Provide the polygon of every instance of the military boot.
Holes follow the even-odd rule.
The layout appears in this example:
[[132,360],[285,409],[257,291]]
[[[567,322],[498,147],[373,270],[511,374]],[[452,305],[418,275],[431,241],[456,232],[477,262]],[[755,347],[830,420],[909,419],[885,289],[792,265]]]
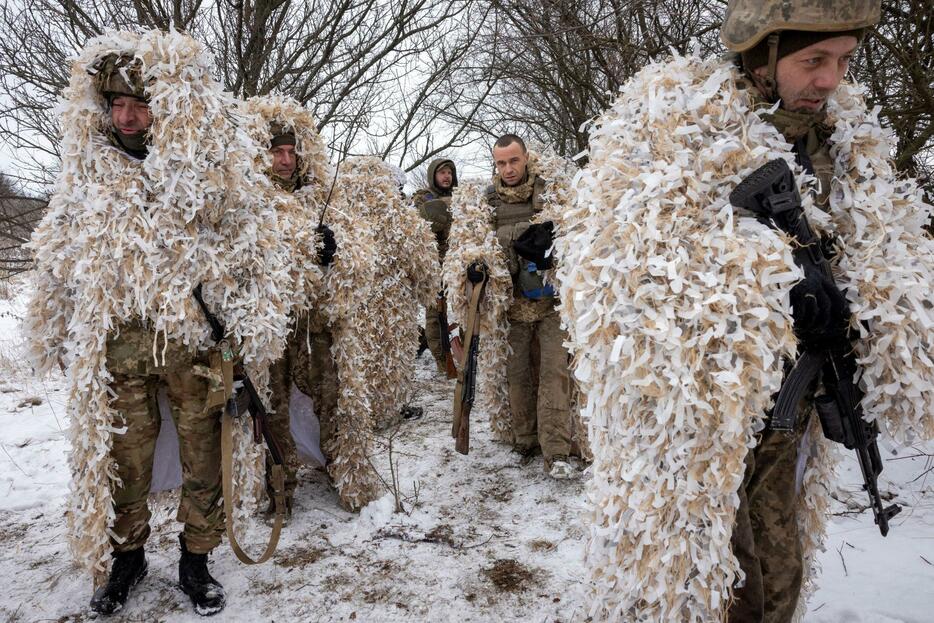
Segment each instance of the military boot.
[[424,409],[419,406],[407,405],[402,407],[400,413],[403,420],[413,420],[421,418],[424,414]]
[[196,554],[187,550],[184,535],[180,535],[181,553],[179,564],[179,586],[190,598],[195,608],[196,613],[202,616],[208,616],[218,613],[225,607],[226,599],[223,588],[209,573],[207,567],[207,554]]
[[95,613],[106,615],[112,614],[122,609],[128,597],[130,590],[147,574],[148,566],[142,547],[128,552],[118,552],[114,554],[111,572],[107,583],[96,591],[91,599],[90,606]]
[[559,455],[551,458],[546,467],[546,471],[551,478],[558,480],[563,480],[575,478],[580,474],[578,472],[569,460],[567,456]]

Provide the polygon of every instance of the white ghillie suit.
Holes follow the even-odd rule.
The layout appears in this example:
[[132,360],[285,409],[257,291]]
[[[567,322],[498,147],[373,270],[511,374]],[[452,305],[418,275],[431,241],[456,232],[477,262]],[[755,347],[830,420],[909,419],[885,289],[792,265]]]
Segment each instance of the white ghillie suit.
[[[488,280],[483,299],[480,304],[480,335],[478,392],[490,417],[490,426],[496,439],[509,443],[514,441],[506,372],[509,349],[508,343],[509,325],[507,313],[514,300],[512,279],[507,264],[507,260],[494,230],[494,208],[486,200],[487,182],[466,181],[454,189],[451,207],[452,222],[448,250],[444,260],[442,274],[450,322],[465,326],[468,306],[466,268],[476,261],[487,266]],[[564,231],[564,214],[570,203],[570,184],[574,169],[571,163],[549,151],[529,149],[528,173],[545,179],[542,211],[536,214],[533,222],[554,221],[555,236],[559,237]],[[544,271],[546,282],[552,281],[553,270]],[[557,252],[554,261],[556,266],[564,260]]]
[[375,157],[350,158],[341,165],[338,182],[348,212],[360,215],[368,220],[374,235],[374,246],[369,260],[377,266],[373,287],[355,315],[359,333],[366,349],[365,360],[368,370],[370,407],[376,426],[381,427],[398,420],[400,411],[409,399],[418,344],[418,305],[426,306],[434,301],[440,288],[437,272],[437,245],[428,223],[421,219],[413,205],[402,196],[393,168]]
[[[569,327],[577,379],[586,398],[585,417],[594,455],[593,478],[589,487],[591,528],[587,556],[593,583],[589,612],[597,621],[722,621],[740,571],[730,545],[746,455],[783,376],[783,357],[792,357],[796,347],[787,293],[803,273],[794,264],[788,240],[754,219],[735,216],[727,196],[750,172],[776,157],[787,160],[802,188],[813,187],[815,180],[796,165],[790,146],[774,127],[750,110],[749,92],[737,90],[738,71],[728,62],[689,55],[647,67],[628,82],[615,102],[593,125],[588,165],[575,185],[577,204],[566,220],[567,234],[559,241],[562,312]],[[863,409],[899,442],[934,435],[934,366],[929,355],[934,338],[928,287],[934,277],[934,244],[922,229],[931,211],[912,180],[899,180],[890,160],[892,137],[878,125],[877,111],[867,111],[856,87],[843,84],[828,104],[834,174],[829,215],[815,208],[811,193],[805,193],[805,212],[817,230],[837,232],[844,244],[836,279],[849,298],[862,368]],[[823,539],[834,453],[811,418],[812,446],[798,505],[806,574],[798,616],[816,577],[815,554]]]
[[[41,374],[63,363],[68,378],[72,481],[67,518],[72,552],[79,562],[99,575],[107,569],[110,547],[108,532],[114,519],[111,486],[116,475],[111,449],[114,416],[107,385],[112,379],[106,367],[107,336],[124,322],[145,321],[159,336],[152,350],[156,359],[169,340],[195,350],[210,346],[208,327],[191,293],[200,282],[205,300],[226,326],[247,365],[262,371],[282,352],[292,294],[289,290],[289,248],[281,238],[275,207],[262,200],[269,182],[254,166],[258,148],[228,115],[237,105],[212,78],[212,59],[196,41],[180,33],[151,31],[142,33],[114,32],[90,40],[72,67],[71,78],[60,106],[62,168],[46,215],[35,231],[31,245],[36,257],[36,289],[27,322],[34,362]],[[95,78],[87,72],[98,60],[112,54],[133,56],[138,60],[153,119],[148,157],[141,161],[130,158],[109,142],[110,117]],[[240,486],[248,489],[258,454],[245,434],[235,462],[243,466]]]
[[[355,311],[362,307],[373,288],[377,263],[373,257],[375,246],[371,219],[344,200],[344,185],[335,183],[334,172],[327,159],[326,145],[318,133],[312,113],[294,99],[281,96],[263,96],[248,100],[249,112],[260,116],[254,134],[264,149],[268,149],[270,123],[295,132],[301,186],[291,194],[276,190],[277,195],[284,196],[298,236],[303,232],[312,235],[323,215],[323,222],[333,231],[337,249],[332,263],[323,271],[317,263],[317,249],[298,243],[293,245],[294,267],[303,266],[302,272],[316,283],[306,286],[307,298],[298,301],[294,310],[298,319],[307,317],[308,322],[299,324],[308,332],[331,331],[333,340],[331,352],[337,368],[338,387],[337,407],[334,419],[338,434],[321,444],[329,460],[327,468],[343,503],[350,509],[359,509],[373,498],[377,490],[377,480],[367,459],[372,426],[369,419],[368,381],[366,368],[360,364],[364,341],[358,334],[364,327],[355,322]],[[301,343],[308,336],[296,335]],[[264,168],[272,165],[268,160]]]
[[252,97],[244,102],[250,133],[256,142],[259,153],[257,168],[271,176],[272,157],[269,151],[270,127],[274,124],[286,131],[293,131],[296,137],[297,177],[303,181],[301,188],[292,193],[283,191],[273,184],[268,187],[265,200],[276,206],[283,237],[291,249],[291,271],[295,302],[294,313],[307,313],[317,305],[323,290],[324,271],[317,261],[321,240],[315,230],[333,177],[332,168],[328,160],[326,145],[318,133],[313,114],[294,99],[278,95]]

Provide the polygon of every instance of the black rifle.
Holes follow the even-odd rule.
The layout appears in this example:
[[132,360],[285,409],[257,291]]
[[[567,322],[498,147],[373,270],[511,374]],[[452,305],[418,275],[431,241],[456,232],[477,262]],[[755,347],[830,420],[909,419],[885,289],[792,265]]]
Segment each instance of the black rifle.
[[[875,522],[884,537],[888,532],[890,519],[902,509],[897,503],[884,508],[878,488],[878,479],[883,467],[877,443],[879,432],[876,422],[866,422],[860,405],[862,394],[855,379],[858,373],[858,366],[852,344],[848,337],[841,337],[838,343],[826,349],[805,351],[799,358],[783,383],[771,415],[770,426],[773,430],[794,430],[798,403],[820,372],[825,393],[814,398],[824,436],[857,452],[864,483],[863,488],[869,495]],[[731,192],[729,199],[733,206],[749,210],[762,222],[791,236],[798,243],[793,252],[796,263],[803,268],[806,275],[820,274],[833,281],[831,264],[823,254],[819,238],[810,227],[802,208],[801,201],[793,174],[785,160],[776,159],[754,171]]]
[[[248,400],[248,410],[252,417],[254,441],[258,443],[265,441],[274,464],[283,465],[283,457],[280,446],[268,427],[267,422],[267,412],[254,385],[239,361],[234,365],[234,380],[240,382]],[[211,329],[212,339],[219,345],[225,342],[226,331],[219,319],[210,310],[203,299],[201,283],[194,289],[193,294],[201,309]],[[232,404],[228,404],[228,412],[239,415],[235,398],[231,397]],[[221,354],[227,360],[234,357],[233,352],[227,346]]]

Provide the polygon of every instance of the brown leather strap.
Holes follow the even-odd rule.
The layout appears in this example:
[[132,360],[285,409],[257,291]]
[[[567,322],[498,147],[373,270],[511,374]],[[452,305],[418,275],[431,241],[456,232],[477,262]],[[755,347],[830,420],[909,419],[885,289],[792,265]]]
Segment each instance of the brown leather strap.
[[474,334],[479,332],[479,305],[486,282],[486,278],[479,284],[468,283],[468,293],[469,303],[464,335],[462,343],[465,345],[459,367],[453,405],[454,409],[454,414],[452,430],[452,437],[457,438],[462,424],[462,403],[464,388],[465,375],[468,363],[469,347]]

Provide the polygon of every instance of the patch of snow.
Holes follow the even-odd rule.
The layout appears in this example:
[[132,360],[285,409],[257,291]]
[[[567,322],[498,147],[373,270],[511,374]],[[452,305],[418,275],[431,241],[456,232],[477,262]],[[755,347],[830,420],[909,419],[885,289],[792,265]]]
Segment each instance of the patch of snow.
[[[293,516],[284,529],[274,561],[257,567],[240,566],[225,542],[211,554],[210,568],[229,596],[223,621],[422,622],[584,622],[587,573],[583,560],[586,529],[582,520],[585,478],[558,482],[545,475],[540,457],[525,466],[509,448],[492,440],[481,409],[475,409],[470,455],[456,454],[450,434],[453,382],[439,377],[427,351],[417,362],[414,404],[425,409],[424,417],[380,433],[374,464],[388,483],[390,443],[404,512],[395,512],[395,497],[388,492],[356,515],[343,511],[323,472],[312,464],[301,469]],[[6,580],[0,599],[0,621],[85,620],[92,589],[89,576],[71,563],[65,539],[64,503],[69,481],[62,378],[36,379],[23,361],[16,318],[22,314],[22,298],[0,304],[0,576]],[[930,622],[934,576],[934,503],[933,443],[910,448],[883,447],[885,468],[880,485],[906,506],[883,539],[866,511],[847,514],[866,505],[854,453],[846,453],[828,544],[820,560],[824,570],[805,622]],[[152,532],[147,547],[150,572],[132,595],[120,620],[200,621],[187,598],[177,587],[177,494],[165,492],[150,498]],[[240,540],[254,554],[267,537],[271,523],[257,516]],[[41,404],[18,407],[28,397],[42,398]]]

